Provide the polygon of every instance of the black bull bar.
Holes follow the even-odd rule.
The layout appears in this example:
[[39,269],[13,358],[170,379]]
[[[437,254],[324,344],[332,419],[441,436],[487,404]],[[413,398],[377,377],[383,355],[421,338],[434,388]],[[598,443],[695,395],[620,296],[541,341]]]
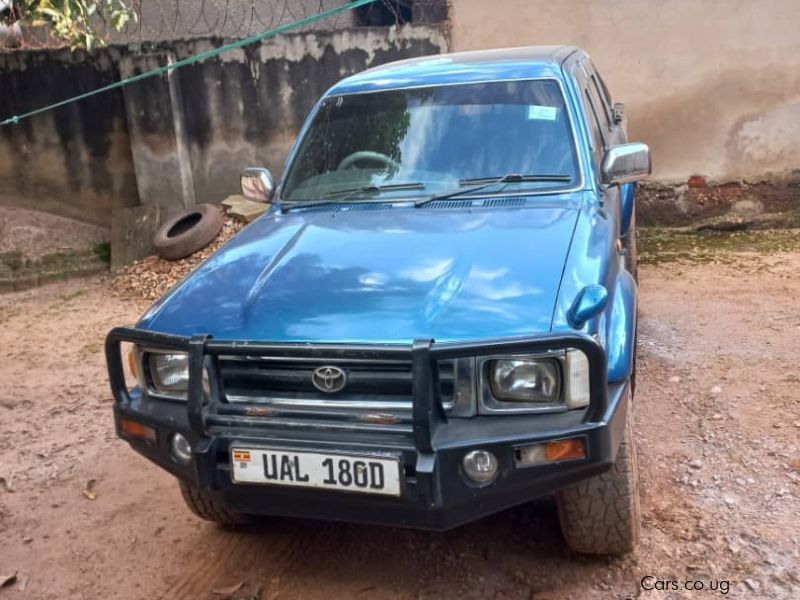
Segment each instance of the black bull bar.
[[164,334],[133,328],[120,327],[112,330],[107,336],[105,350],[112,393],[116,402],[125,403],[131,400],[124,374],[120,343],[125,342],[140,345],[152,350],[170,350],[188,353],[189,376],[186,408],[190,429],[196,441],[208,438],[206,419],[213,414],[215,423],[224,424],[227,417],[235,426],[235,418],[219,413],[220,397],[206,399],[203,390],[203,372],[207,359],[214,361],[220,355],[242,355],[290,358],[343,359],[408,360],[412,366],[412,417],[414,446],[420,457],[433,454],[436,429],[447,420],[439,391],[437,361],[475,356],[519,354],[529,354],[570,349],[580,350],[586,355],[590,366],[590,404],[584,414],[583,423],[600,422],[605,415],[608,403],[606,384],[606,354],[595,338],[580,333],[545,335],[541,336],[473,342],[439,343],[429,339],[417,339],[411,344],[349,344],[271,343],[215,340],[209,334],[187,337]]

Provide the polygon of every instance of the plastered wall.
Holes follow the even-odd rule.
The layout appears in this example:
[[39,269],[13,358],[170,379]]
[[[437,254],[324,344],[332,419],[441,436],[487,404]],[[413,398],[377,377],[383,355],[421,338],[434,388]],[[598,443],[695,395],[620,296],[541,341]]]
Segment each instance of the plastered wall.
[[[309,110],[329,86],[344,77],[385,62],[447,51],[447,38],[439,26],[409,25],[399,28],[370,27],[289,34],[173,71],[171,76],[161,75],[26,119],[15,125],[0,128],[0,204],[38,209],[109,227],[114,209],[152,203],[173,211],[200,202],[220,203],[227,195],[239,192],[239,172],[244,166],[263,165],[279,174],[290,147]],[[119,45],[90,53],[62,50],[0,54],[0,96],[4,118],[143,72],[220,45],[220,39],[195,39],[148,46],[138,50]]]
[[574,44],[588,50],[617,100],[625,101],[631,138],[650,144],[654,158],[654,177],[664,182],[685,181],[692,173],[721,181],[797,176],[800,168],[800,0],[490,0],[450,0],[451,46],[453,51],[540,44]]

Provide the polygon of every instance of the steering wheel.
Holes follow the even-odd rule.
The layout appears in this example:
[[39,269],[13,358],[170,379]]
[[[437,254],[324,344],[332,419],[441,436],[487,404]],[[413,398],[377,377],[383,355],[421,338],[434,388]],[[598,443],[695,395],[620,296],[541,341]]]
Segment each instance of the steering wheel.
[[357,151],[346,156],[340,163],[337,170],[343,170],[353,168],[359,161],[369,161],[381,164],[391,171],[396,171],[400,169],[400,164],[390,157],[382,153],[373,151]]

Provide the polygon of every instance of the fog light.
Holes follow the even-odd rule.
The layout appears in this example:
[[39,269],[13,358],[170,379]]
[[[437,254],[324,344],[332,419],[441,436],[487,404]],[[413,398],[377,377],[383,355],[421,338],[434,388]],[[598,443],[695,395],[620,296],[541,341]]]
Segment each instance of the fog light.
[[189,442],[181,433],[174,433],[171,439],[170,448],[172,456],[179,462],[182,464],[187,465],[191,462],[191,447]]
[[498,461],[494,454],[485,450],[473,450],[466,454],[462,460],[462,464],[465,472],[469,478],[478,483],[484,484],[489,483],[494,480],[498,472]]

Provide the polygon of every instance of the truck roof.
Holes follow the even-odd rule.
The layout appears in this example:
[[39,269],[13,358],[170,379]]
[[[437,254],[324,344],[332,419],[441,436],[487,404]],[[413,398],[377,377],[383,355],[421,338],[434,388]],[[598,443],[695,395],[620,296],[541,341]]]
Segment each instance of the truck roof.
[[532,46],[442,54],[397,61],[373,68],[344,79],[327,91],[326,96],[417,87],[488,81],[550,77],[561,77],[561,65],[571,55],[580,50],[571,46]]

